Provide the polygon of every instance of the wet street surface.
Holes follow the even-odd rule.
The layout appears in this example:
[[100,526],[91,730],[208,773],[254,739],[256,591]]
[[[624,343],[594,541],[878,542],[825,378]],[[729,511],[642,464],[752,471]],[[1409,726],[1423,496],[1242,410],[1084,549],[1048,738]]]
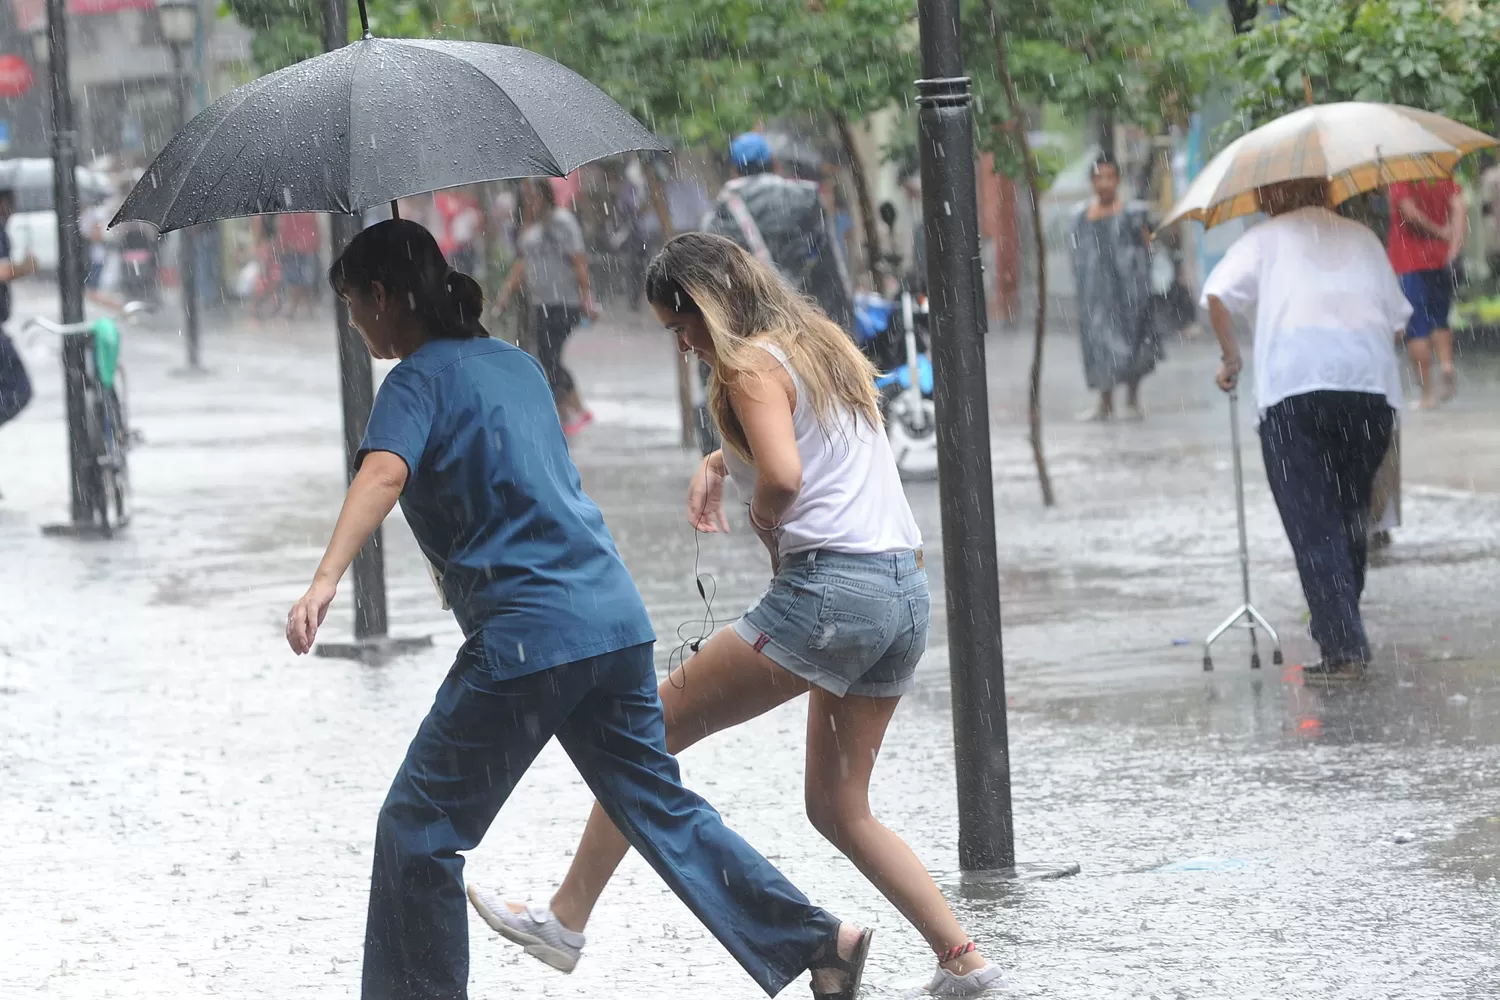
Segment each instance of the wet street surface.
[[[1266,487],[1248,413],[1244,438],[1254,599],[1286,639],[1287,665],[1251,672],[1241,638],[1217,647],[1215,673],[1201,671],[1201,638],[1240,602],[1226,407],[1210,380],[1218,352],[1204,341],[1170,345],[1170,361],[1145,385],[1145,424],[1079,425],[1070,416],[1087,405],[1073,337],[1051,337],[1046,382],[1047,441],[1060,506],[1043,511],[1023,433],[1028,336],[998,332],[988,341],[1017,844],[1022,861],[1080,863],[1082,874],[1058,881],[1007,882],[958,876],[945,614],[935,599],[933,644],[888,736],[873,786],[874,810],[927,861],[983,950],[1012,970],[1013,996],[1060,998],[1470,998],[1500,990],[1500,650],[1495,621],[1500,546],[1500,365],[1483,355],[1463,358],[1464,391],[1449,409],[1403,415],[1405,525],[1372,570],[1364,607],[1378,659],[1367,681],[1330,692],[1303,686],[1299,665],[1315,657],[1291,556]],[[66,513],[66,459],[55,348],[25,347],[39,398],[0,434],[0,892],[0,997],[356,997],[374,819],[388,782],[458,643],[398,513],[386,525],[391,624],[398,634],[432,634],[434,648],[381,666],[290,656],[281,633],[285,612],[309,581],[343,494],[337,382],[331,330],[314,324],[223,330],[204,339],[209,378],[175,377],[182,347],[172,332],[126,330],[132,417],[146,440],[131,456],[137,515],[127,534],[109,543],[43,538],[38,527]],[[705,616],[692,580],[697,561],[720,625],[746,609],[769,577],[763,551],[749,530],[695,540],[682,514],[693,457],[678,449],[669,339],[627,314],[577,334],[569,358],[599,418],[575,446],[585,485],[601,506],[656,621],[659,665]],[[872,998],[913,995],[933,964],[919,936],[804,819],[801,792],[805,706],[796,702],[686,753],[684,777],[814,899],[845,918],[879,927],[865,989]],[[578,972],[561,977],[471,921],[474,997],[751,998],[761,994],[641,861],[630,858],[598,908]],[[469,863],[468,876],[522,895],[543,896],[563,874],[590,804],[587,791],[555,743],[544,752]],[[942,565],[936,483],[909,484],[938,597]],[[325,628],[348,635],[348,585]]]

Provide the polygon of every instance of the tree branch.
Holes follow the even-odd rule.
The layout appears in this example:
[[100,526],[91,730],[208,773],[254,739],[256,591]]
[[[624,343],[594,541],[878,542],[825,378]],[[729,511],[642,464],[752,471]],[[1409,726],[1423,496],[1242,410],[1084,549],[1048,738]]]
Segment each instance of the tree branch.
[[1037,302],[1032,363],[1030,372],[1028,416],[1029,436],[1044,506],[1055,506],[1055,497],[1048,470],[1042,441],[1040,396],[1043,353],[1046,323],[1046,251],[1043,225],[1041,216],[1039,183],[1035,163],[1021,116],[1021,108],[1009,64],[1007,49],[993,0],[984,0],[995,53],[996,68],[1006,95],[1010,113],[1008,125],[1020,149],[1030,202],[1032,223],[1038,263]]

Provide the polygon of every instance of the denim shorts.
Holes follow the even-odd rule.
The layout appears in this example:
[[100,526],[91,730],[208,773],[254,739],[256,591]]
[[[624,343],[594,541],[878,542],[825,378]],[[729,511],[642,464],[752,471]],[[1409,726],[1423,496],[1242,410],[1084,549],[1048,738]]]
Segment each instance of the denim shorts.
[[851,554],[819,550],[785,556],[767,592],[733,627],[737,635],[782,668],[837,696],[897,697],[913,689],[915,668],[926,648],[930,615],[929,583],[917,552],[887,554]]

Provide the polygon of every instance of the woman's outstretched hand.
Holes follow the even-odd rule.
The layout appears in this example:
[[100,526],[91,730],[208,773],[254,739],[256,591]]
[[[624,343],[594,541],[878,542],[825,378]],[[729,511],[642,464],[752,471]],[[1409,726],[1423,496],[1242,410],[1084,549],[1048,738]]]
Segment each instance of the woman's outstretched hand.
[[305,594],[297,601],[288,614],[286,626],[286,636],[292,651],[298,655],[304,655],[311,650],[319,627],[322,623],[336,594],[336,585],[315,579]]
[[724,480],[727,474],[721,451],[716,451],[704,458],[691,483],[687,502],[688,522],[698,531],[706,533],[730,532],[730,528],[723,507]]

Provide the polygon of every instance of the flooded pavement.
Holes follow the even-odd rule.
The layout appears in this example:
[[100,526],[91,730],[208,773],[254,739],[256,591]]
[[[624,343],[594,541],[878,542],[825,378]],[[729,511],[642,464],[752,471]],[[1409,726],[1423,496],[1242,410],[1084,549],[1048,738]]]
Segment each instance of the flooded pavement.
[[[1404,417],[1406,525],[1371,576],[1365,609],[1379,661],[1370,680],[1348,691],[1305,688],[1297,665],[1313,655],[1291,559],[1253,449],[1246,452],[1254,597],[1287,641],[1287,667],[1250,672],[1245,647],[1226,642],[1207,675],[1196,642],[1239,602],[1225,407],[1208,380],[1216,354],[1208,343],[1180,345],[1146,388],[1147,424],[1098,427],[1070,422],[1087,401],[1071,339],[1049,342],[1047,442],[1061,505],[1042,511],[1024,439],[1025,337],[994,336],[990,356],[1016,830],[1023,861],[1081,863],[1073,879],[1003,883],[957,875],[945,618],[937,601],[933,646],[889,734],[873,789],[875,810],[927,860],[984,950],[1013,969],[1014,996],[1060,998],[1473,998],[1500,991],[1500,661],[1492,599],[1500,568],[1500,384],[1492,361],[1469,358],[1464,394],[1450,410]],[[397,516],[386,526],[391,617],[397,632],[433,634],[434,649],[381,666],[291,657],[280,634],[286,609],[307,584],[343,489],[332,334],[314,326],[225,333],[206,340],[212,378],[175,379],[181,346],[166,334],[126,331],[133,417],[147,442],[131,456],[138,515],[127,535],[107,544],[42,538],[37,526],[62,514],[66,471],[55,355],[28,348],[39,400],[0,434],[0,780],[5,857],[0,866],[0,997],[356,996],[371,836],[383,792],[459,641]],[[670,347],[664,335],[621,321],[582,331],[569,351],[600,420],[576,447],[586,486],[600,503],[655,618],[660,664],[705,616],[692,575],[706,572],[716,622],[738,615],[767,582],[763,554],[750,532],[695,540],[680,514],[692,458],[677,451]],[[933,959],[916,934],[804,820],[800,794],[804,707],[796,702],[686,753],[684,775],[819,903],[880,928],[866,981],[870,997],[912,995]],[[758,997],[754,987],[638,858],[630,858],[601,904],[578,973],[560,977],[472,923],[474,997]],[[556,745],[547,748],[470,862],[469,875],[520,893],[543,894],[565,870],[590,797]],[[936,585],[942,575],[935,483],[909,485]],[[348,629],[344,597],[328,627]]]

